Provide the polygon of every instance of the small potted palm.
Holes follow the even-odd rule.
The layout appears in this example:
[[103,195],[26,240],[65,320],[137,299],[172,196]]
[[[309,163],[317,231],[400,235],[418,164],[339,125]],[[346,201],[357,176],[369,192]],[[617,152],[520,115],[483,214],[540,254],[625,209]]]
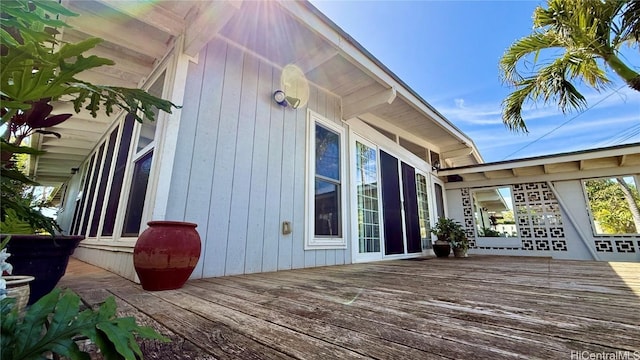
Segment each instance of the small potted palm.
[[440,217],[431,230],[432,233],[437,236],[437,240],[433,246],[433,250],[437,257],[448,257],[451,251],[452,243],[458,244],[459,234],[465,235],[461,224],[452,219],[444,217]]
[[460,228],[455,229],[452,236],[450,241],[453,251],[455,258],[463,258],[467,257],[467,253],[469,246],[469,242],[463,229],[461,225]]

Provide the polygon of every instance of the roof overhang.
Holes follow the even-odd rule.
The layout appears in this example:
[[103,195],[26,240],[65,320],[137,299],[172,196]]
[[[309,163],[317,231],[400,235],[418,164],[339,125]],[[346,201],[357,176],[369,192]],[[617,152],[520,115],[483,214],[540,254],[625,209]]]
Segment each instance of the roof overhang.
[[530,181],[550,181],[568,179],[601,177],[616,174],[640,174],[640,144],[630,144],[610,147],[519,159],[446,169],[438,171],[437,175],[447,181],[446,188],[459,188],[474,185],[496,185]]
[[[219,38],[263,60],[277,68],[290,64],[298,65],[311,83],[326,93],[340,98],[343,119],[360,118],[396,135],[400,144],[415,145],[438,152],[444,166],[457,166],[481,163],[482,159],[473,141],[445,118],[360,45],[308,2],[288,1],[190,1],[63,0],[63,4],[81,16],[66,19],[72,28],[63,30],[61,41],[79,41],[89,37],[99,37],[105,40],[89,53],[113,59],[116,64],[83,74],[82,79],[100,84],[142,88],[157,66],[173,51],[181,52],[197,60],[198,55],[211,39]],[[67,180],[86,158],[104,136],[119,114],[92,118],[87,112],[74,115],[69,121],[48,130],[61,133],[62,139],[47,135],[36,137],[32,142],[47,153],[34,160],[29,174],[44,185],[57,185]],[[74,112],[69,104],[60,103],[55,106],[55,113]]]

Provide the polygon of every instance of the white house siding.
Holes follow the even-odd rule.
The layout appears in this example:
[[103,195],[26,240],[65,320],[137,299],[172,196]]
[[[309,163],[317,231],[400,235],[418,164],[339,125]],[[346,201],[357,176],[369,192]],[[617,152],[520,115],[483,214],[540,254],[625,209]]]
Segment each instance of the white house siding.
[[[520,206],[537,206],[543,203],[547,215],[560,215],[562,225],[534,224],[528,219],[515,217],[518,228],[517,245],[511,246],[478,244],[474,228],[473,207],[470,194],[474,187],[447,189],[448,215],[466,226],[467,236],[470,240],[470,254],[482,254],[532,256],[547,256],[560,259],[616,261],[640,261],[640,236],[594,236],[581,181],[581,179],[549,182],[539,181],[526,183],[504,184],[499,186],[511,186],[516,208]],[[537,200],[530,201],[530,194]]]
[[[279,106],[272,99],[273,92],[280,87],[280,69],[216,38],[200,53],[197,63],[190,64],[179,133],[179,144],[175,156],[166,219],[188,221],[197,223],[203,246],[201,258],[192,278],[208,277],[350,263],[349,249],[304,251],[305,181],[307,108],[292,109]],[[339,99],[311,86],[308,108],[340,124]],[[282,236],[282,221],[291,221],[293,233]]]

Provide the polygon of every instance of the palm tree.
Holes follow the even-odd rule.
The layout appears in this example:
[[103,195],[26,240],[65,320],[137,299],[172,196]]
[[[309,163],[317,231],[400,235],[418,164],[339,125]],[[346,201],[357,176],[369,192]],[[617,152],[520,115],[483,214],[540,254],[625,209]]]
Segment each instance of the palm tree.
[[[529,132],[522,116],[522,108],[525,101],[542,100],[546,103],[551,101],[557,102],[560,109],[565,113],[572,109],[585,109],[587,103],[585,98],[573,84],[577,82],[583,82],[599,91],[612,83],[603,67],[608,66],[634,90],[640,91],[640,74],[624,63],[620,55],[620,49],[625,44],[632,48],[638,48],[640,33],[640,24],[637,16],[640,12],[640,0],[548,0],[546,9],[540,6],[535,9],[533,16],[534,33],[518,40],[508,48],[500,61],[500,65],[503,81],[516,88],[503,102],[502,118],[506,127],[513,131]],[[542,63],[537,60],[543,50],[547,52],[559,49],[554,60]]]

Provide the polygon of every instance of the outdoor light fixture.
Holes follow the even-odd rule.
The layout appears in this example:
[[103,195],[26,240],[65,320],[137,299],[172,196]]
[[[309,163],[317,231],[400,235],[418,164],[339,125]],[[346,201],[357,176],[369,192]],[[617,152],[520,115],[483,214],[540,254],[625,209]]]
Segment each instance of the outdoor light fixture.
[[435,161],[432,166],[432,170],[435,171],[436,171],[440,170],[441,166],[440,162],[439,161]]
[[299,99],[288,96],[286,96],[285,92],[281,90],[276,90],[273,94],[274,101],[280,105],[284,107],[291,106],[293,109],[297,109],[300,104],[301,100]]

